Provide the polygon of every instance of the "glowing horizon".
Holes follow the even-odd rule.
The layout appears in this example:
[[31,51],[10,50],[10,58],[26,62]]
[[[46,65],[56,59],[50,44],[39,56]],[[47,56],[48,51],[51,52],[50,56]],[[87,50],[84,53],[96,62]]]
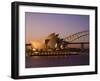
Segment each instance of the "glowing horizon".
[[[29,12],[25,12],[25,27],[26,25],[25,29],[26,27],[25,34],[25,42],[28,43],[29,41],[36,40],[40,40],[40,41],[44,39],[44,38],[48,36],[48,34],[55,32],[55,33],[59,34],[59,37],[63,38],[71,34],[75,34],[74,33],[86,30],[89,30],[89,15],[80,15],[64,14],[59,14],[43,13],[37,13]],[[87,39],[89,39],[88,37]]]

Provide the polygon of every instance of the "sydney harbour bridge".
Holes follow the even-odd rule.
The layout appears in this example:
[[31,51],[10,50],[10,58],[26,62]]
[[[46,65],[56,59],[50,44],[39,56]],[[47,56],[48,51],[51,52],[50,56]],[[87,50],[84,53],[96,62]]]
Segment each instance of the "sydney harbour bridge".
[[[59,38],[58,36],[60,35],[58,34],[53,33],[51,34],[45,39],[44,46],[43,46],[39,48],[35,48],[35,47],[31,45],[33,44],[26,44],[26,51],[27,55],[32,56],[51,56],[66,55],[64,56],[68,55],[72,55],[83,54],[89,54],[89,31],[88,30],[84,31],[83,31],[75,33],[64,38]],[[87,41],[84,40],[88,39],[87,40]]]

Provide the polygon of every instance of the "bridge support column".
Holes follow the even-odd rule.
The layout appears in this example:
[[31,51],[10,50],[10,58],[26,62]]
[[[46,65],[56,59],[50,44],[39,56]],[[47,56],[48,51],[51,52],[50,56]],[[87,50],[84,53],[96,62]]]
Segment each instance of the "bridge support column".
[[81,48],[83,51],[84,47],[84,43],[81,43]]

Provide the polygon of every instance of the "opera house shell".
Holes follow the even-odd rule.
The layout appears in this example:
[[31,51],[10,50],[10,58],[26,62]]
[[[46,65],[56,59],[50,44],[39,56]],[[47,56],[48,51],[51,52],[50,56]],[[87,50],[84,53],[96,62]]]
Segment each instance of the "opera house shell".
[[45,39],[44,42],[38,41],[33,41],[31,42],[32,48],[40,50],[43,49],[41,50],[45,50],[49,48],[52,49],[54,49],[58,38],[58,34],[53,33],[49,34]]

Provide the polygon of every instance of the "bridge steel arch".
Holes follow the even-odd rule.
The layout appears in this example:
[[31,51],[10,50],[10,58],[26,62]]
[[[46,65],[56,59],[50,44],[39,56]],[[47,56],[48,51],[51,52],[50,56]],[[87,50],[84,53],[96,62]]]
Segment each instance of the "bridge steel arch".
[[89,31],[87,30],[85,31],[77,32],[77,33],[70,35],[64,38],[64,40],[69,41],[67,42],[72,42],[81,38],[85,36],[89,36]]

